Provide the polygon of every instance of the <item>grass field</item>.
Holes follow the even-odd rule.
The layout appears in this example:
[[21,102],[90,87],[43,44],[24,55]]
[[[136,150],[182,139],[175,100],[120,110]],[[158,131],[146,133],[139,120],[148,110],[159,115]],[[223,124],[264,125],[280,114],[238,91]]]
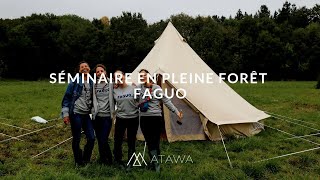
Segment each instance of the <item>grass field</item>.
[[[320,179],[320,150],[311,151],[278,159],[262,162],[255,162],[267,158],[317,147],[317,145],[298,139],[284,140],[290,136],[269,128],[253,137],[241,139],[232,139],[225,141],[234,169],[230,168],[221,142],[199,141],[169,143],[165,141],[161,142],[162,155],[177,154],[187,154],[191,156],[194,163],[178,164],[162,164],[161,176],[142,167],[135,167],[132,171],[127,173],[113,166],[101,166],[95,162],[98,154],[96,145],[93,154],[93,163],[85,167],[77,169],[74,168],[73,159],[70,141],[32,160],[32,156],[70,137],[70,126],[65,126],[61,121],[52,121],[47,124],[41,124],[31,121],[30,117],[38,115],[47,119],[59,117],[61,99],[67,85],[53,85],[48,82],[0,81],[0,122],[18,126],[31,130],[35,130],[53,125],[58,126],[34,134],[22,137],[23,141],[11,140],[0,144],[0,170],[0,178],[9,179],[96,179],[104,178],[119,179],[250,179]],[[248,101],[259,109],[300,119],[316,125],[304,124],[320,130],[320,91],[315,89],[316,82],[267,82],[263,84],[252,85],[246,84],[237,84],[230,86]],[[267,125],[278,128],[296,135],[304,135],[314,133],[318,131],[302,127],[279,119],[269,118],[263,122]],[[0,133],[16,136],[29,132],[26,130],[22,130],[0,124]],[[305,138],[320,144],[319,136]],[[137,149],[140,153],[143,149],[143,142],[138,142]],[[0,135],[0,141],[9,138]],[[124,144],[124,154],[127,148]],[[109,140],[112,148],[113,141]]]

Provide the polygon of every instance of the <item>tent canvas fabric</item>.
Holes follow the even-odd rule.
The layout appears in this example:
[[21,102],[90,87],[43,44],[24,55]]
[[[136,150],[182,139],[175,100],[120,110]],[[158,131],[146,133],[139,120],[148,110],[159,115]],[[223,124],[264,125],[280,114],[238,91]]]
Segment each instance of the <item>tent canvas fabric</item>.
[[[269,115],[251,105],[224,82],[220,82],[219,77],[196,53],[187,43],[170,21],[161,36],[155,41],[155,45],[145,58],[131,74],[132,82],[138,82],[138,74],[141,69],[147,69],[152,76],[155,72],[160,78],[165,73],[178,75],[182,73],[202,74],[213,73],[213,83],[199,83],[195,84],[185,83],[180,83],[180,76],[175,76],[176,82],[165,81],[160,84],[163,89],[167,88],[169,93],[171,88],[177,89],[181,88],[186,90],[187,94],[185,99],[179,99],[175,97],[172,100],[173,104],[184,113],[183,123],[181,126],[176,123],[178,117],[163,105],[163,115],[164,119],[166,136],[169,142],[178,141],[201,140],[209,139],[213,141],[222,140],[218,129],[218,125],[224,138],[228,136],[250,136],[258,133],[264,128],[256,122],[269,117]],[[139,128],[138,139],[142,139],[141,132]],[[189,76],[186,81],[189,82]]]

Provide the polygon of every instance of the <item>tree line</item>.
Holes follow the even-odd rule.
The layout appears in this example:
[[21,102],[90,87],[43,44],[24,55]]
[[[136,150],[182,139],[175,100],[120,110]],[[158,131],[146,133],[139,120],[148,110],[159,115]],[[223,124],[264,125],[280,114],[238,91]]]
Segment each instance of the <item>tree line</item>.
[[228,17],[220,16],[200,16],[194,17],[184,14],[173,15],[168,19],[149,24],[140,13],[123,12],[121,16],[110,18],[106,17],[90,20],[74,15],[57,16],[53,14],[33,14],[29,16],[12,19],[0,19],[0,77],[33,80],[48,78],[50,73],[69,72],[74,72],[78,62],[85,59],[92,65],[99,63],[106,65],[108,71],[113,71],[119,68],[126,72],[131,72],[144,58],[154,45],[154,41],[159,37],[170,20],[177,29],[195,51],[215,72],[236,73],[249,73],[253,71],[268,73],[267,80],[316,80],[320,74],[320,4],[311,8],[299,7],[286,1],[281,8],[273,13],[263,4],[255,14],[249,14],[240,10],[233,16]]

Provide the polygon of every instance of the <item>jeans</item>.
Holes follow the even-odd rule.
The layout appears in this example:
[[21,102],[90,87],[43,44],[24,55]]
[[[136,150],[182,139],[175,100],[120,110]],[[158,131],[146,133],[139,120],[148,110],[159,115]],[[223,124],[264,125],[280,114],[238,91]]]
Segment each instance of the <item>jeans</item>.
[[108,139],[112,125],[112,121],[110,117],[111,116],[105,117],[101,117],[97,116],[93,122],[94,122],[94,127],[96,135],[98,141],[98,145],[100,158],[100,162],[105,164],[108,163],[108,164],[112,163],[112,155],[108,141]]
[[[95,139],[92,121],[89,115],[90,114],[78,114],[76,113],[72,116],[71,121],[71,127],[73,139],[72,142],[72,146],[75,162],[77,164],[81,164],[90,162],[91,157]],[[85,144],[84,149],[83,154],[80,148],[81,132],[83,128],[84,133],[86,136],[86,146]]]
[[120,162],[122,162],[122,145],[125,132],[126,128],[127,130],[127,134],[128,152],[128,161],[132,155],[135,151],[135,148],[136,136],[139,124],[139,120],[138,117],[134,118],[121,118],[117,117],[115,125],[114,145],[114,153],[115,161]]
[[[160,154],[160,139],[162,124],[162,116],[141,116],[140,119],[140,124],[141,130],[145,139],[149,152],[156,150],[158,155]],[[150,158],[152,158],[151,155]]]

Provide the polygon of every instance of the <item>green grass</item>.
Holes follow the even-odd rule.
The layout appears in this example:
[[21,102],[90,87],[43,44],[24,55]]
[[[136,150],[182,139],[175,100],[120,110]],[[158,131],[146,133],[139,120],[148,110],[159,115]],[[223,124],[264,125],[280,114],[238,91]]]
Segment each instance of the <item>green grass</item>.
[[[96,145],[92,159],[93,163],[85,167],[77,169],[74,168],[70,141],[42,155],[35,159],[31,159],[32,156],[46,149],[71,136],[70,127],[63,124],[62,120],[49,122],[49,124],[39,124],[31,121],[30,117],[38,115],[47,119],[55,118],[59,116],[61,101],[66,85],[53,85],[48,82],[0,81],[0,117],[9,119],[0,119],[0,122],[14,125],[33,130],[57,124],[58,127],[20,138],[25,141],[12,140],[4,143],[0,143],[0,159],[4,164],[0,163],[0,177],[7,179],[97,179],[105,178],[116,179],[283,179],[320,179],[320,150],[313,151],[274,160],[257,163],[255,162],[263,159],[316,147],[317,146],[299,139],[283,140],[290,136],[268,128],[264,131],[253,137],[241,139],[232,139],[225,141],[234,169],[230,168],[221,142],[201,141],[180,142],[170,143],[163,141],[161,145],[162,154],[166,155],[175,154],[187,154],[191,156],[194,163],[178,164],[162,164],[161,176],[140,166],[127,173],[113,166],[102,166],[96,163],[98,153]],[[263,84],[235,84],[230,86],[244,98],[259,109],[304,120],[316,124],[312,127],[320,129],[320,91],[315,88],[316,82],[267,82]],[[267,125],[298,135],[304,135],[316,132],[315,131],[277,119],[269,118],[264,121]],[[14,136],[20,135],[28,131],[5,126],[0,124],[0,132]],[[143,152],[143,142],[137,142],[137,151]],[[308,137],[308,139],[320,144],[319,137]],[[113,149],[113,140],[109,141]],[[127,147],[125,143],[124,148],[125,155]],[[0,136],[0,141],[7,137]]]

